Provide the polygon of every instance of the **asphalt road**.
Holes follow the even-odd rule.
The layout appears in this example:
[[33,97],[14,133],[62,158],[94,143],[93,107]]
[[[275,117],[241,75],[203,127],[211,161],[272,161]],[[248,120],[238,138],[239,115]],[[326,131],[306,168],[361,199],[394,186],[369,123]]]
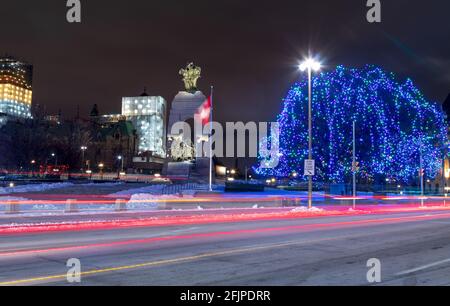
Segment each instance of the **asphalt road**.
[[[365,215],[274,220],[231,223],[216,223],[180,226],[116,229],[112,230],[65,232],[0,236],[0,285],[226,285],[372,285],[367,282],[367,261],[373,257],[381,261],[381,285],[450,285],[450,213],[445,211],[428,211],[377,215]],[[65,277],[68,269],[65,264],[69,258],[78,258],[81,263],[82,276],[79,284],[68,283]]]

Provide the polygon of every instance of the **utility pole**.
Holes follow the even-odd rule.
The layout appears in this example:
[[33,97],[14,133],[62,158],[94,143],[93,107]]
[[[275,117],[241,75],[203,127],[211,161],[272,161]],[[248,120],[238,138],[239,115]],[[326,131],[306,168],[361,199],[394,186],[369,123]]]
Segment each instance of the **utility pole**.
[[421,206],[424,206],[424,181],[423,160],[422,145],[422,141],[420,144],[420,170],[419,174],[420,178],[421,196]]
[[356,121],[353,121],[353,159],[352,163],[353,167],[352,166],[353,182],[353,209],[357,208],[356,207],[356,173],[357,169],[356,164]]

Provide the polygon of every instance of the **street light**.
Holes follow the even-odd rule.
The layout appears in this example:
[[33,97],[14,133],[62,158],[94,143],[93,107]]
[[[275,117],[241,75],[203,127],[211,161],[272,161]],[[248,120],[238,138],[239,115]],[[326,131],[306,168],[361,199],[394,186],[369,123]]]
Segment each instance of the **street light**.
[[307,70],[319,71],[321,68],[321,63],[317,61],[312,58],[309,58],[305,60],[299,65],[299,69],[303,72]]
[[55,160],[55,167],[59,166],[58,165],[58,159],[55,153],[51,153],[51,158],[52,156]]
[[36,162],[33,158],[30,163],[31,163],[31,175],[33,178],[34,174],[34,167],[36,163]]
[[98,166],[100,170],[100,179],[103,180],[103,173],[104,163],[99,163]]
[[82,169],[81,167],[82,173],[84,173],[85,161],[85,151],[88,149],[87,146],[81,146],[81,148],[80,148],[82,152]]
[[[302,72],[307,71],[308,73],[308,159],[312,161],[312,71],[319,71],[321,68],[321,64],[317,61],[312,58],[308,58],[303,62],[299,65],[299,68]],[[312,208],[312,175],[308,175],[308,208]]]
[[120,173],[125,171],[123,170],[124,166],[124,160],[123,156],[120,155],[118,156],[117,157],[118,160],[121,164],[120,168],[118,168],[118,178],[120,178]]

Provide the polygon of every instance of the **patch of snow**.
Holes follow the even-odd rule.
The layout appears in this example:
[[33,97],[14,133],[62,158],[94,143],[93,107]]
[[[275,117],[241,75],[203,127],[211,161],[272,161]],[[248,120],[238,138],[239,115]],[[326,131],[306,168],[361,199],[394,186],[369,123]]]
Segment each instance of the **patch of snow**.
[[99,183],[89,182],[91,183],[82,184],[78,186],[86,186],[91,187],[100,186],[107,187],[111,186],[111,187],[123,185],[125,183],[123,182],[107,182]]
[[0,196],[0,203],[3,203],[9,201],[27,201],[28,199],[21,197],[5,196]]
[[138,188],[129,189],[127,190],[123,190],[109,195],[111,196],[115,196],[141,194],[151,194],[156,195],[154,194],[159,194],[166,185],[164,184],[161,184],[157,185],[151,185]]
[[25,193],[30,192],[40,192],[48,190],[64,188],[67,187],[72,186],[75,184],[69,182],[65,182],[63,183],[42,183],[36,184],[20,185],[13,187],[4,187],[0,188],[0,194]]
[[323,212],[324,210],[320,208],[314,207],[310,208],[302,206],[291,210],[291,212]]
[[154,195],[146,193],[139,193],[137,194],[133,194],[130,199],[127,203],[127,208],[130,209],[157,209],[158,207],[158,202],[154,201],[160,199]]
[[[31,209],[38,210],[55,210],[59,208],[57,206],[50,204],[36,204],[34,205],[33,205]],[[60,210],[62,208],[60,207],[59,207]]]

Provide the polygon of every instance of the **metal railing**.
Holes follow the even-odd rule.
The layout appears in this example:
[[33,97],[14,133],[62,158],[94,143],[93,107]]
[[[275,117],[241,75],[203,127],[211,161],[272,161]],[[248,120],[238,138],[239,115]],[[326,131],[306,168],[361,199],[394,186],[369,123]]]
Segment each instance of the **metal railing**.
[[194,183],[186,183],[184,184],[174,184],[165,186],[161,191],[162,196],[163,195],[169,195],[178,194],[182,192],[182,191],[191,190],[202,191],[206,191],[205,185]]

